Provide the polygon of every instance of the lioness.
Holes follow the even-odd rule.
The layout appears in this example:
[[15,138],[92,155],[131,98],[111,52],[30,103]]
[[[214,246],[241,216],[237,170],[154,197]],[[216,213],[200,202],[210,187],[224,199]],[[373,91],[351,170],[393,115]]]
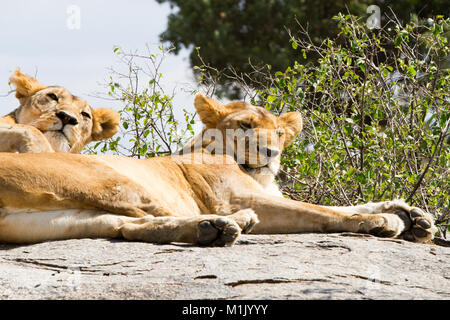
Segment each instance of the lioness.
[[103,140],[111,137],[119,130],[119,114],[111,109],[92,109],[86,101],[73,95],[64,88],[59,86],[46,86],[40,83],[33,77],[22,73],[20,69],[16,69],[9,80],[16,86],[16,96],[20,103],[19,107],[8,115],[0,118],[0,152],[38,153],[45,152],[64,152],[79,153],[85,145],[92,141]]
[[[407,240],[422,242],[432,238],[436,229],[429,214],[400,200],[346,207],[325,207],[283,198],[275,186],[274,177],[279,167],[281,152],[303,128],[300,113],[291,112],[278,117],[263,108],[250,105],[244,102],[235,102],[224,105],[198,93],[193,104],[206,128],[181,154],[149,159],[138,159],[108,155],[96,156],[61,153],[31,154],[0,153],[0,242],[28,243],[60,239],[108,237],[160,243],[175,242],[220,246],[233,244],[241,232],[264,233],[335,232],[344,231],[366,233],[384,237],[400,237]],[[206,136],[210,128],[223,133],[231,129],[252,130],[253,135],[247,137],[241,165],[237,160],[240,155],[229,146],[238,140],[223,138],[224,144],[216,137]],[[249,148],[252,143],[256,145],[257,154],[251,162]]]

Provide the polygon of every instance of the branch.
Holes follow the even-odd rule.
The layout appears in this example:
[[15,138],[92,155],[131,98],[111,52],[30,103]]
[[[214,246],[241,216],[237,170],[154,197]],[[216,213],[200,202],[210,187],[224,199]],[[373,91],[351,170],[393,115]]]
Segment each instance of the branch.
[[447,123],[445,127],[441,132],[432,155],[427,165],[416,184],[413,189],[413,190],[409,196],[406,201],[410,202],[421,184],[423,180],[425,175],[429,169],[429,168],[435,157],[436,153],[439,148],[439,145],[444,141],[445,133],[449,130],[450,120],[447,120]]

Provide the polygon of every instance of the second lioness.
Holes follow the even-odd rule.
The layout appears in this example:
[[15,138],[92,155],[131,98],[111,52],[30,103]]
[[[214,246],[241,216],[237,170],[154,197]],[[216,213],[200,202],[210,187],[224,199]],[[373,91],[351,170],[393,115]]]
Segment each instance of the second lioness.
[[0,118],[0,152],[38,153],[47,152],[62,152],[79,153],[85,145],[92,141],[103,140],[111,137],[119,130],[119,116],[117,112],[111,109],[103,108],[97,109],[91,108],[85,100],[73,95],[67,90],[60,86],[46,86],[37,81],[34,77],[27,75],[16,69],[9,80],[16,86],[16,96],[20,103],[19,107],[9,114]]

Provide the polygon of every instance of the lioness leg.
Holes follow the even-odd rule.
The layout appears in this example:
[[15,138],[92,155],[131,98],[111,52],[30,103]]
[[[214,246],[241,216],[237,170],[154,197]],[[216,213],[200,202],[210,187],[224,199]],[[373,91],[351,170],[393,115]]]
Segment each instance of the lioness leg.
[[176,242],[219,246],[232,245],[240,234],[240,226],[231,218],[213,215],[203,215],[201,216],[185,218],[169,217],[160,217],[150,218],[146,217],[123,224],[119,229],[121,234],[125,239],[157,243],[163,243]]
[[[353,232],[368,233],[379,236],[386,237],[395,237],[401,234],[415,233],[415,228],[411,229],[412,226],[410,217],[404,213],[400,215],[400,210],[394,213],[386,212],[375,214],[360,213],[348,210],[341,210],[337,207],[326,207],[305,203],[298,201],[268,195],[251,193],[253,194],[234,196],[231,204],[252,208],[257,215],[260,221],[253,229],[252,233],[287,233],[310,232]],[[421,237],[417,237],[407,240],[423,241],[427,238]],[[411,210],[411,216],[414,215],[415,210]],[[423,225],[425,228],[425,221]]]
[[72,209],[38,212],[14,212],[0,211],[0,241],[14,243],[32,243],[53,240],[84,238],[122,238],[157,243],[179,242],[206,245],[224,246],[233,244],[240,233],[240,227],[232,218],[213,215],[205,215],[187,218],[146,216],[142,218],[129,217],[91,210],[80,210]]
[[31,126],[16,124],[6,124],[0,123],[0,152],[8,152],[31,153],[35,153],[54,152],[47,139],[39,130]]

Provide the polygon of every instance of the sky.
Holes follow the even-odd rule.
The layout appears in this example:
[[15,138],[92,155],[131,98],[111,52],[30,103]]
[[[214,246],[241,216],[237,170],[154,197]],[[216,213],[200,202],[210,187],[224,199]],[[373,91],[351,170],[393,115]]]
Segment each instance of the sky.
[[[166,29],[168,15],[172,10],[168,4],[159,4],[153,0],[135,0],[131,1],[111,0],[57,0],[16,0],[3,2],[0,14],[0,101],[1,115],[6,114],[18,107],[18,103],[13,94],[6,95],[11,88],[8,84],[8,79],[15,68],[20,67],[23,72],[35,76],[42,84],[63,86],[73,94],[85,98],[92,107],[110,107],[116,110],[120,108],[119,104],[92,96],[99,92],[106,92],[102,84],[106,83],[109,76],[108,68],[118,66],[118,58],[113,52],[114,46],[121,46],[126,52],[137,50],[143,53],[147,44],[156,51],[159,44],[159,34]],[[187,50],[182,50],[177,56],[169,55],[162,64],[161,71],[164,76],[162,84],[169,93],[175,88],[174,104],[178,109],[186,108],[193,111],[193,95],[182,90],[183,87],[196,87],[189,64]]]

